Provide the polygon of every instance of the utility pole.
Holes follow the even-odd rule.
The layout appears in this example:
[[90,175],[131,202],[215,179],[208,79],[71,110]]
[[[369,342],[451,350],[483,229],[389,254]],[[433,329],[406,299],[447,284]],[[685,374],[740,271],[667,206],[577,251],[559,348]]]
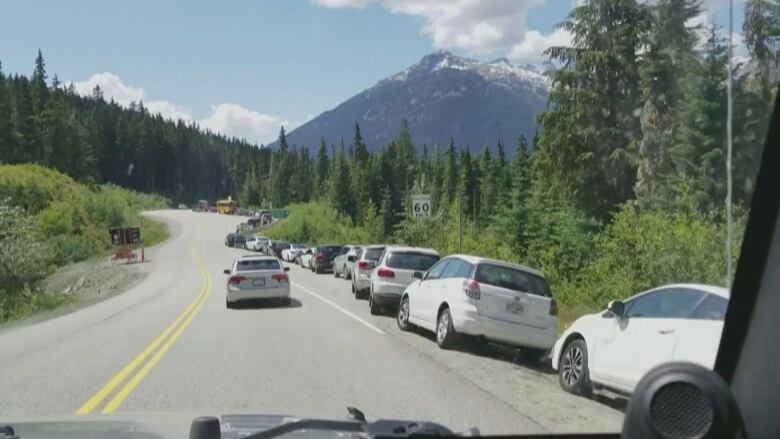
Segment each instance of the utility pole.
[[459,214],[459,237],[458,252],[462,254],[463,227],[463,210],[462,206],[463,202],[463,196],[462,191],[459,191],[459,198],[458,202]]
[[727,269],[726,278],[726,287],[730,290],[732,282],[732,175],[732,119],[733,113],[732,94],[733,44],[733,0],[729,0],[729,25],[728,48],[727,96],[727,150],[726,165],[727,191],[726,204],[727,216],[726,251],[726,265]]

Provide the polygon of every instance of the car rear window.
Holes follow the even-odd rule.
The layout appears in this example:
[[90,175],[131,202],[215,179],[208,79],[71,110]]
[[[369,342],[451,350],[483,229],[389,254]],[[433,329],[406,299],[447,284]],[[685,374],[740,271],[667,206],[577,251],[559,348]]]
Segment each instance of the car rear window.
[[530,273],[513,268],[490,264],[479,264],[476,273],[476,278],[477,282],[486,284],[546,297],[552,297],[552,294],[544,278]]
[[386,265],[391,268],[421,271],[426,271],[441,258],[438,256],[429,254],[413,252],[391,252],[386,259],[385,264]]
[[277,270],[281,268],[281,267],[277,259],[262,259],[258,260],[238,260],[236,271],[268,270]]
[[274,246],[278,248],[287,249],[291,247],[290,243],[286,242],[276,242],[275,241]]
[[381,257],[384,251],[384,248],[369,248],[371,249],[366,249],[363,256],[363,259],[372,260],[378,261]]
[[341,251],[341,247],[335,246],[326,246],[324,247],[318,247],[318,251],[320,251],[329,255],[333,255]]
[[300,248],[306,248],[306,245],[304,244],[293,244],[293,246],[292,247],[297,249]]

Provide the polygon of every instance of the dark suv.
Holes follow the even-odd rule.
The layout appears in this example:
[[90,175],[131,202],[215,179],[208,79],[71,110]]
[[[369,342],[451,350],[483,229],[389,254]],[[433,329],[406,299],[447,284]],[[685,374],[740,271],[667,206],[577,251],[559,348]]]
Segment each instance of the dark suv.
[[343,246],[339,245],[323,245],[317,247],[317,251],[312,260],[312,271],[313,271],[319,274],[327,270],[332,270],[333,266],[332,266],[334,258],[338,255]]

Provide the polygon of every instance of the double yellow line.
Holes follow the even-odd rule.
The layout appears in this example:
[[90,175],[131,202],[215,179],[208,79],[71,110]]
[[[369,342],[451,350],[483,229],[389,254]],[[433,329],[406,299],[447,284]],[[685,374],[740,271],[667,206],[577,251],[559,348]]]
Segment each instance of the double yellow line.
[[102,409],[100,413],[113,413],[133,391],[167,352],[191,322],[203,305],[211,289],[211,278],[196,250],[195,246],[205,233],[205,227],[196,240],[190,244],[189,251],[203,280],[203,286],[196,297],[180,315],[156,338],[80,407],[76,413],[78,415],[85,415],[91,413],[99,405],[140,366],[139,370],[135,373]]

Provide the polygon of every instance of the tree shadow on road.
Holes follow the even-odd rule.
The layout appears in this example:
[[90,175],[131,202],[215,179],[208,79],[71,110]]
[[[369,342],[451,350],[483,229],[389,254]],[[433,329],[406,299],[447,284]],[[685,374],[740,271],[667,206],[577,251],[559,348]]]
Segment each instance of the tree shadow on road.
[[303,306],[301,301],[291,297],[289,304],[277,300],[261,299],[243,300],[232,304],[231,310],[255,310],[272,309],[295,308],[299,308]]

